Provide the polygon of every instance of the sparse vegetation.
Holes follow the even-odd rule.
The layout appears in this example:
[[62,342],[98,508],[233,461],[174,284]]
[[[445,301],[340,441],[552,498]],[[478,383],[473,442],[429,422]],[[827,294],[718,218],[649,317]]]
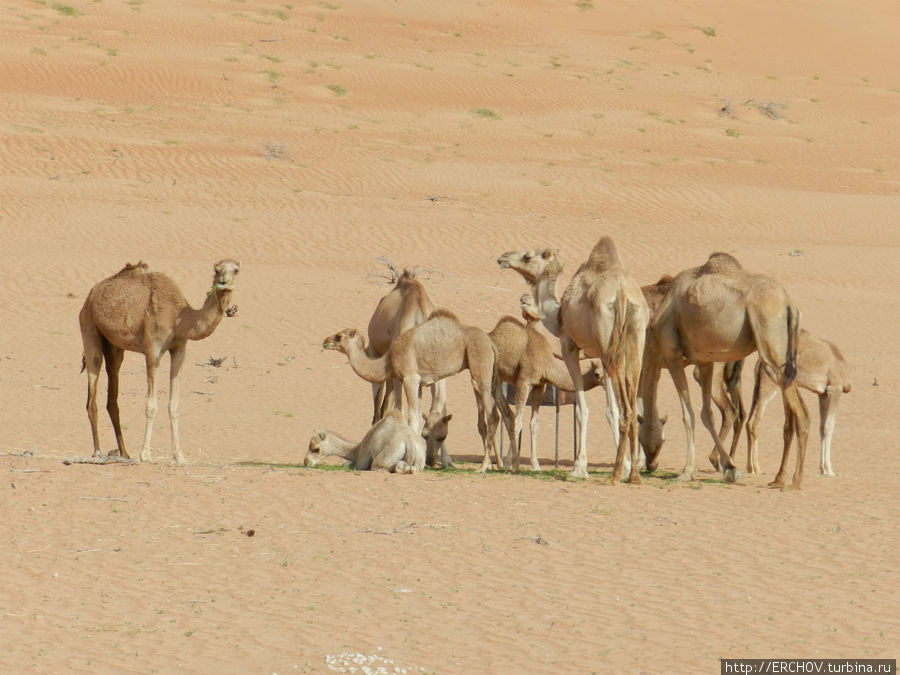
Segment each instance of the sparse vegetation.
[[698,26],[697,28],[705,35],[708,37],[717,37],[717,32],[716,27],[712,26]]
[[67,5],[60,3],[54,3],[50,5],[50,8],[62,15],[75,17],[84,14],[79,10],[71,5]]
[[491,109],[487,108],[479,107],[471,110],[472,113],[477,116],[486,119],[491,119],[493,120],[501,118],[501,114]]
[[343,86],[336,84],[327,85],[327,87],[335,96],[340,97],[344,96],[348,92]]

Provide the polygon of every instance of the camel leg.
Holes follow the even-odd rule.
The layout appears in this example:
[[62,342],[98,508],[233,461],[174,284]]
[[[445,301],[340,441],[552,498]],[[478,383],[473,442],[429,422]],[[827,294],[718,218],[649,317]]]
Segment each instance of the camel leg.
[[[796,490],[801,488],[802,478],[809,427],[809,417],[807,409],[800,396],[796,381],[783,388],[786,419],[790,412],[792,435],[796,435],[798,443],[798,455],[791,487]],[[789,450],[789,445],[786,439],[785,448],[782,460],[782,465],[776,478],[770,485],[782,485],[784,479]],[[787,423],[784,427],[787,431]]]
[[421,434],[424,420],[421,415],[420,407],[419,388],[421,381],[421,377],[416,373],[403,376],[402,385],[402,394],[400,388],[395,389],[395,404],[398,397],[405,393],[408,425],[414,430],[416,434]]
[[725,481],[729,483],[734,482],[740,475],[719,437],[714,425],[711,402],[712,394],[712,380],[714,369],[714,363],[707,363],[699,366],[702,394],[701,421],[712,437],[719,456],[719,462]]
[[542,471],[538,458],[539,413],[544,394],[545,386],[542,384],[533,389],[531,397],[531,404],[532,412],[530,422],[530,433],[531,445],[530,449],[531,455],[531,467],[533,471]]
[[483,442],[484,456],[479,472],[485,472],[491,469],[491,451],[495,454],[498,470],[503,468],[502,459],[494,440],[499,419],[499,412],[494,405],[490,396],[486,396],[481,386],[473,380],[473,386],[477,408],[477,422],[478,430]]
[[[430,411],[438,411],[443,415],[447,414],[446,402],[447,398],[446,393],[446,380],[439,380],[431,385],[431,394],[432,398]],[[446,447],[446,441],[440,445],[442,468],[453,467],[452,459]]]
[[747,469],[749,473],[760,473],[761,471],[758,460],[758,442],[759,426],[766,407],[776,393],[776,386],[774,381],[764,372],[761,361],[755,371],[753,396],[752,394],[750,413],[747,419],[748,450]]
[[120,413],[118,404],[119,382],[119,372],[124,356],[124,351],[106,342],[104,350],[108,380],[107,410],[111,420],[116,438],[119,456],[125,458],[130,458],[126,450],[120,422]]
[[[573,470],[568,474],[574,478],[588,478],[586,449],[587,433],[587,425],[589,416],[578,357],[579,349],[568,337],[560,338],[563,359],[575,388],[576,454]],[[618,433],[617,425],[614,429],[614,436]],[[608,407],[608,418],[612,414]],[[607,386],[609,381],[607,377]]]
[[97,397],[99,380],[99,369],[103,362],[102,352],[98,349],[89,348],[86,343],[85,348],[85,368],[88,380],[86,408],[91,426],[93,443],[93,456],[102,457],[99,438]]
[[173,458],[178,465],[186,464],[186,459],[180,447],[179,422],[180,384],[180,374],[186,353],[186,342],[170,349],[170,357],[171,361],[170,370],[169,412]]
[[828,387],[825,393],[819,395],[820,423],[821,448],[820,469],[821,474],[832,477],[836,475],[833,469],[831,459],[831,444],[835,426],[836,412],[842,390],[838,387]]
[[[617,447],[615,463],[611,477],[611,484],[616,485],[620,480],[625,468],[627,457],[627,471],[629,475],[628,481],[639,485],[641,481],[637,468],[637,436],[636,415],[633,403],[634,397],[629,395],[628,384],[619,369],[613,375],[608,374],[607,378],[614,381],[614,388],[615,400],[620,401],[619,414],[619,439]],[[625,454],[627,445],[631,454]]]
[[151,449],[150,445],[152,433],[153,423],[156,415],[157,407],[156,376],[159,365],[160,357],[149,353],[146,357],[147,385],[147,396],[145,410],[146,420],[145,433],[140,458],[142,462],[151,460]]
[[795,421],[787,401],[787,397],[783,395],[782,399],[784,410],[783,439],[783,447],[782,458],[779,469],[774,480],[768,486],[777,487],[783,487],[788,462],[795,429],[794,424]]
[[725,373],[727,384],[728,397],[731,404],[731,409],[734,413],[732,443],[731,442],[730,456],[734,461],[741,433],[746,420],[746,412],[744,407],[740,389],[740,377],[743,364],[743,360],[725,365]]
[[381,383],[371,383],[373,402],[373,414],[372,423],[373,425],[381,418],[383,402],[388,398],[387,385],[386,381]]
[[692,480],[695,467],[694,427],[695,423],[687,381],[682,363],[668,365],[668,368],[677,392],[682,409],[682,415],[686,436],[686,458],[684,468],[678,479],[684,481]]
[[[734,408],[732,402],[729,397],[724,380],[721,378],[714,378],[719,368],[714,368],[711,392],[712,402],[720,412],[721,420],[721,424],[717,435],[721,444],[723,444],[732,428],[737,417],[737,412]],[[720,469],[718,448],[715,443],[708,458],[710,462],[716,470]]]
[[[514,449],[511,445],[507,453],[506,460],[506,466],[511,466],[514,471],[518,472],[520,468],[520,455],[521,449],[519,446],[523,425],[525,405],[532,390],[532,385],[528,382],[523,381],[516,383],[516,395],[514,405],[515,409],[514,426],[514,431],[516,438],[519,442]],[[535,462],[534,445],[534,440],[532,436],[532,466]]]

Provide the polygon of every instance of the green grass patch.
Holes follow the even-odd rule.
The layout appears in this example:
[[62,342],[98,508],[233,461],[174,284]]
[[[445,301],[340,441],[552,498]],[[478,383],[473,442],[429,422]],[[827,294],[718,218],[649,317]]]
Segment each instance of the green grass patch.
[[479,107],[471,109],[471,113],[481,118],[494,120],[502,118],[501,114],[495,111],[488,108]]
[[332,84],[327,86],[327,90],[328,88],[335,96],[340,97],[344,96],[348,92],[343,86],[336,84]]
[[70,16],[74,17],[79,16],[84,13],[79,10],[71,5],[67,5],[60,3],[54,3],[50,5],[50,8],[64,16]]

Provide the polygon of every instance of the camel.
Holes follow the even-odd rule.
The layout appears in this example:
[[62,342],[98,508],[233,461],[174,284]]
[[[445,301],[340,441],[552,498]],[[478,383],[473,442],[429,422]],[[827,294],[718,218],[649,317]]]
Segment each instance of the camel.
[[[725,482],[734,482],[740,474],[712,426],[711,397],[714,362],[737,362],[755,350],[781,387],[791,423],[798,436],[798,456],[793,481],[793,488],[800,488],[808,431],[808,414],[798,392],[796,381],[799,311],[779,284],[765,276],[746,272],[734,257],[725,253],[713,253],[704,265],[686,270],[676,276],[670,289],[651,320],[644,357],[641,398],[644,406],[644,417],[640,427],[640,437],[650,471],[655,469],[663,440],[662,429],[655,405],[661,369],[665,366],[670,372],[680,399],[687,440],[686,461],[680,479],[691,480],[695,469],[694,420],[684,368],[687,363],[699,366],[702,397],[701,420],[713,438]],[[789,452],[786,442],[779,472],[771,485],[783,486]]]
[[646,329],[651,314],[641,290],[624,270],[613,242],[609,237],[602,237],[570,282],[560,302],[556,295],[556,281],[562,268],[552,248],[537,252],[507,252],[498,259],[499,267],[515,269],[529,284],[542,321],[551,333],[559,336],[563,357],[575,387],[577,428],[576,457],[572,477],[588,477],[586,448],[588,411],[579,366],[579,350],[590,358],[599,358],[604,366],[608,413],[617,447],[616,460],[611,479],[613,485],[620,480],[625,460],[625,443],[629,443],[631,460],[628,482],[641,483],[637,467],[637,390]]
[[[834,431],[837,407],[842,393],[849,393],[851,389],[849,377],[850,369],[837,347],[830,342],[816,338],[802,328],[799,333],[797,360],[797,386],[818,394],[820,415],[820,438],[821,444],[820,473],[825,476],[835,476],[831,461],[831,443]],[[776,392],[776,385],[760,360],[757,364],[750,415],[747,423],[748,439],[748,453],[747,472],[759,473],[757,446],[759,424],[766,406]],[[786,414],[785,443],[790,443],[794,428],[788,428]]]
[[96,284],[90,291],[80,312],[79,319],[84,349],[82,370],[88,374],[87,410],[92,430],[95,457],[102,457],[98,433],[97,402],[99,371],[105,360],[108,379],[107,409],[115,432],[119,456],[128,458],[120,423],[118,403],[118,378],[125,350],[143,354],[146,361],[147,378],[146,425],[140,460],[150,462],[152,428],[157,409],[156,374],[164,353],[169,352],[171,357],[169,407],[173,457],[177,464],[187,463],[180,448],[178,426],[181,370],[188,340],[201,340],[211,335],[225,314],[232,316],[237,307],[228,308],[241,264],[225,258],[214,265],[213,284],[201,308],[196,310],[188,304],[177,284],[163,273],[150,271],[145,263],[128,264],[116,274]]
[[[370,357],[379,357],[387,352],[393,340],[408,329],[425,321],[436,309],[424,286],[416,277],[415,273],[407,269],[398,274],[393,266],[389,265],[394,275],[394,286],[391,291],[380,299],[370,319],[368,326],[368,345],[367,352]],[[373,425],[387,411],[390,392],[393,382],[372,384],[373,394]],[[445,383],[436,383],[432,388],[432,409],[445,411]]]
[[[515,428],[516,438],[520,438],[523,422],[525,402],[530,398],[532,410],[530,426],[531,444],[531,468],[535,471],[542,471],[537,457],[538,417],[545,387],[548,383],[563,391],[574,391],[575,387],[566,367],[554,357],[549,342],[538,330],[534,321],[524,324],[510,315],[500,319],[493,330],[488,335],[496,346],[498,355],[498,369],[501,381],[515,385]],[[589,368],[581,373],[583,390],[590,390],[603,382],[602,365],[593,361]],[[507,464],[511,464],[516,471],[519,467],[519,454],[515,456],[507,455]],[[523,316],[533,316],[527,306],[523,303]]]
[[409,426],[401,411],[392,409],[369,429],[359,443],[353,443],[332,432],[316,429],[309,442],[309,448],[304,460],[304,466],[315,466],[328,456],[344,457],[357,470],[384,470],[389,472],[414,474],[423,471],[426,462],[427,446],[431,446],[431,452],[435,453],[438,436],[446,436],[446,425],[450,417],[441,418],[438,424],[430,430],[433,434],[427,440]]
[[[713,380],[712,401],[720,412],[722,421],[718,435],[723,444],[730,429],[734,432],[730,454],[733,459],[746,415],[740,389],[740,381],[743,361],[728,363],[714,362]],[[673,278],[666,273],[655,283],[642,286],[641,289],[653,316],[657,310],[672,284]],[[718,470],[719,466],[717,449],[714,445],[709,458],[710,462]],[[699,370],[695,367],[693,372],[696,382],[700,382]],[[664,417],[661,422],[666,422]]]
[[407,331],[394,340],[386,354],[375,359],[367,355],[363,337],[357,329],[346,329],[323,340],[323,348],[341,351],[346,354],[354,371],[362,378],[374,383],[383,382],[390,378],[400,379],[402,387],[395,390],[395,408],[401,408],[405,393],[407,418],[411,427],[420,432],[422,423],[418,393],[421,385],[428,385],[467,369],[469,370],[478,409],[478,429],[484,445],[484,456],[480,471],[484,472],[491,468],[491,451],[495,455],[498,468],[503,469],[502,459],[494,443],[494,436],[500,415],[507,429],[511,447],[515,445],[514,420],[500,388],[496,349],[487,334],[478,328],[464,325],[449,311],[438,309],[424,322]]

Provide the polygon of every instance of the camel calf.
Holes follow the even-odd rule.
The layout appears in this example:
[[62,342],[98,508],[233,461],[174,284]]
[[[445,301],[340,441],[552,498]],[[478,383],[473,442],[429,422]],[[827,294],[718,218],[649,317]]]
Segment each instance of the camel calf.
[[[851,389],[849,378],[850,368],[835,344],[814,337],[801,328],[798,339],[797,374],[797,385],[817,394],[819,399],[821,448],[820,473],[826,476],[835,476],[831,461],[831,443],[834,431],[837,407],[842,393],[849,393]],[[760,473],[757,445],[759,424],[765,408],[777,391],[778,387],[771,377],[762,360],[756,366],[754,388],[750,414],[747,422],[748,442],[748,454],[747,471],[753,473]],[[795,431],[790,416],[786,415],[784,429],[785,453],[789,450]]]

